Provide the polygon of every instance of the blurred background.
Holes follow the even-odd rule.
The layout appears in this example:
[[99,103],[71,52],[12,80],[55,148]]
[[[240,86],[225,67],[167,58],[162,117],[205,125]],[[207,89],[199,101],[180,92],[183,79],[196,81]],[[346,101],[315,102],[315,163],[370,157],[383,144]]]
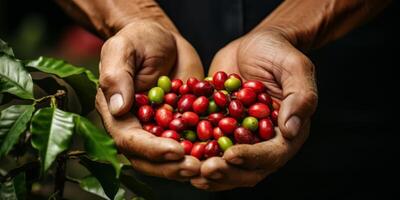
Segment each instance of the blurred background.
[[[312,51],[309,55],[316,66],[318,85],[320,96],[319,107],[313,119],[310,137],[298,155],[279,171],[262,182],[256,187],[215,194],[200,194],[217,199],[237,199],[258,194],[265,198],[282,199],[294,198],[299,199],[400,199],[397,180],[398,169],[399,145],[398,115],[399,105],[398,91],[399,83],[398,66],[399,38],[398,21],[400,13],[399,1],[393,1],[380,15],[341,39],[320,49]],[[53,1],[0,0],[0,37],[12,46],[17,56],[21,58],[34,58],[40,55],[62,58],[76,65],[87,67],[96,72],[102,41],[81,28],[68,18]],[[246,13],[253,13],[242,18],[243,22],[240,27],[236,26],[235,16],[228,18],[220,18],[218,14],[226,12],[235,12],[237,0],[203,1],[193,1],[177,0],[170,3],[166,0],[158,1],[176,24],[185,37],[197,48],[206,66],[210,63],[213,54],[231,40],[246,32],[277,6],[280,1],[256,1],[264,6],[255,6],[255,0],[241,1]],[[160,189],[159,196],[165,195],[172,190],[179,194],[179,188],[191,188],[182,184],[170,184],[164,180],[147,177],[143,177],[145,181],[154,187]],[[183,17],[190,8],[196,8],[196,13],[191,17]],[[207,4],[218,4],[212,9],[207,9]],[[89,196],[79,196],[84,199]]]

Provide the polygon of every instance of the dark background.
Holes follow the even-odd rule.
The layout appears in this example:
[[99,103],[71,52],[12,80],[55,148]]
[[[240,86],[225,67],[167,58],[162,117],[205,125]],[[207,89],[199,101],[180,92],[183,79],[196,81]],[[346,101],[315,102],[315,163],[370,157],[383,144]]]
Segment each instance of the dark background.
[[[253,188],[242,189],[216,194],[202,194],[217,199],[240,199],[258,196],[262,199],[382,199],[399,199],[398,168],[396,164],[399,159],[398,142],[399,138],[398,121],[399,100],[398,95],[399,78],[398,69],[399,52],[398,48],[400,31],[398,30],[400,10],[399,1],[393,1],[379,16],[337,41],[317,50],[312,51],[309,55],[316,67],[320,100],[317,111],[313,119],[310,137],[300,152],[283,168]],[[173,1],[161,0],[160,3],[179,28],[182,33],[198,50],[205,64],[208,65],[214,53],[230,41],[248,31],[278,5],[280,1],[232,0],[205,0],[193,1],[177,0]],[[60,44],[68,30],[75,25],[52,1],[26,1],[0,0],[0,36],[14,46],[17,54],[26,57],[36,56],[41,54],[60,55]],[[147,178],[148,183],[162,190],[160,196],[172,192],[168,189],[186,186],[171,184],[163,180]],[[98,57],[94,57],[87,66],[95,69]],[[185,192],[181,194],[168,194],[171,199],[183,196]],[[41,36],[29,40],[23,39],[36,34]],[[86,63],[78,60],[74,62]],[[30,23],[35,25],[25,25]]]

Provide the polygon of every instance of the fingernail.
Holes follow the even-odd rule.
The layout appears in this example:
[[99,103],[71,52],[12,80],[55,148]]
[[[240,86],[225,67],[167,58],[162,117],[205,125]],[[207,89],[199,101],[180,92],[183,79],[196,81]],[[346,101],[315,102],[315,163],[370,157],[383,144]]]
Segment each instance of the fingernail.
[[166,153],[164,157],[166,160],[177,160],[181,158],[181,156],[175,153]]
[[109,109],[110,109],[111,114],[115,114],[118,113],[124,102],[123,103],[123,99],[121,94],[117,93],[117,94],[112,95],[110,99]]
[[239,158],[234,158],[229,161],[230,163],[238,165],[243,163],[243,159]]
[[222,174],[220,172],[216,172],[210,175],[211,180],[212,179],[218,179],[222,178]]
[[195,172],[187,170],[181,170],[180,173],[180,175],[186,177],[190,177],[195,175]]
[[297,135],[299,130],[301,126],[301,121],[299,117],[297,116],[292,116],[286,123],[285,125],[289,132],[288,133],[292,138],[296,136]]

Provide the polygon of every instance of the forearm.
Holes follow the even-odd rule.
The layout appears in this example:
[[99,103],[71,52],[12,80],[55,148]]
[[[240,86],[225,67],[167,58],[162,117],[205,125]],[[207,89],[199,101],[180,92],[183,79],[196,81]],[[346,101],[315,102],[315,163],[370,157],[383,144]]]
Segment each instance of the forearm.
[[128,23],[139,20],[152,20],[157,22],[163,26],[163,27],[175,32],[178,32],[176,28],[172,22],[154,0],[56,0],[57,3],[70,15],[78,21],[89,28],[93,29],[105,38],[107,38],[113,35]]
[[391,0],[286,0],[270,15],[256,27],[253,31],[271,28],[282,32],[295,46],[304,50],[319,47],[342,36],[356,27],[379,13]]

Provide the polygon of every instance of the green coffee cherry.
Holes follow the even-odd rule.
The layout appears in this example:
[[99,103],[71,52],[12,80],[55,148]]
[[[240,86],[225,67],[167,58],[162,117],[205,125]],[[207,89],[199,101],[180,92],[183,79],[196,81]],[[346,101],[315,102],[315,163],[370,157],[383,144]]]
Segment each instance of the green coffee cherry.
[[212,82],[213,80],[213,78],[211,77],[206,77],[205,76],[204,81],[208,81]]
[[149,90],[148,95],[149,100],[153,103],[160,104],[163,102],[164,94],[164,90],[160,87],[153,87],[153,88]]
[[232,77],[228,79],[224,82],[225,89],[229,92],[232,92],[238,90],[241,86],[241,81],[238,79],[234,77]]
[[171,79],[170,81],[169,77],[165,76],[161,76],[161,78],[160,76],[157,83],[158,87],[162,88],[165,93],[168,93],[171,89]]
[[258,122],[257,118],[251,116],[244,118],[244,120],[242,122],[242,126],[247,129],[251,131],[256,131],[258,128]]
[[208,109],[208,113],[211,114],[219,111],[219,107],[217,105],[214,100],[210,100],[209,102]]
[[226,137],[227,136],[223,136],[219,138],[217,142],[218,142],[219,146],[222,150],[223,151],[225,151],[233,145],[233,144],[230,138]]
[[192,130],[184,130],[182,133],[183,137],[188,140],[192,142],[195,142],[197,137],[196,133]]

